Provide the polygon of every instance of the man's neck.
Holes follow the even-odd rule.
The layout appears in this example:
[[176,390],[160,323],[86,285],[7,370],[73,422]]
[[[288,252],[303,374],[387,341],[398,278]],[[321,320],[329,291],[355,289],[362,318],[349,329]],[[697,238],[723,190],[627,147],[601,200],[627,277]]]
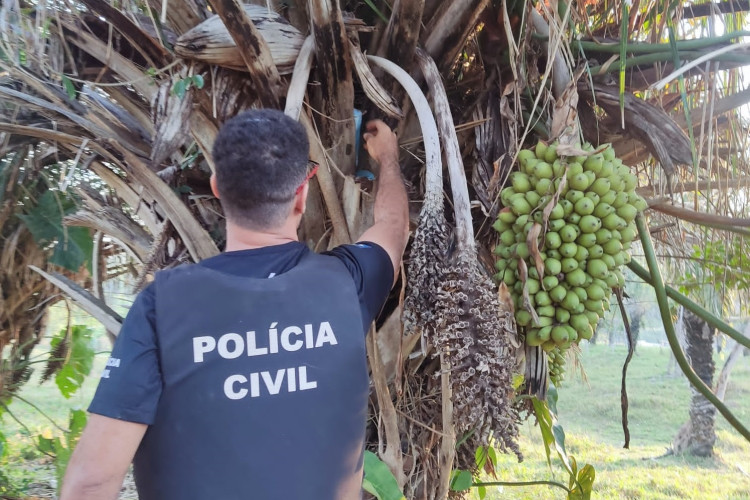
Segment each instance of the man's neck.
[[235,251],[253,249],[284,244],[298,240],[295,221],[289,220],[281,227],[267,230],[254,230],[242,227],[235,224],[228,220],[227,223],[227,241],[225,251]]

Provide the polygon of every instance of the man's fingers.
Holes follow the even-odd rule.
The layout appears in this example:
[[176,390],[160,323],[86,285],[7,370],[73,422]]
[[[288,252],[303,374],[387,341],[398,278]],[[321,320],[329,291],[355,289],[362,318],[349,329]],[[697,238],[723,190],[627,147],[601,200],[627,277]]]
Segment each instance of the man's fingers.
[[374,134],[370,133],[365,133],[363,136],[365,142],[365,146],[366,146],[368,141],[373,138],[374,138]]

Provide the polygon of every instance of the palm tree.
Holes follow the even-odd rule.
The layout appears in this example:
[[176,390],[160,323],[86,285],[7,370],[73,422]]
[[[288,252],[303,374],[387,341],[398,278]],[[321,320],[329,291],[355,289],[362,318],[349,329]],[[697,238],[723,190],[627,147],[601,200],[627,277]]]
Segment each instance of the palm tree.
[[[580,2],[551,11],[545,3],[479,0],[452,2],[413,0],[350,2],[329,0],[241,3],[235,0],[157,2],[86,0],[43,4],[3,2],[0,6],[0,120],[2,175],[3,298],[24,297],[27,302],[0,312],[0,347],[11,345],[11,355],[2,362],[5,386],[16,387],[29,350],[39,340],[41,315],[27,314],[34,304],[40,313],[57,297],[48,280],[63,288],[116,334],[121,320],[103,302],[98,286],[120,271],[100,264],[112,254],[136,270],[143,284],[155,270],[215,255],[223,243],[223,216],[208,187],[211,147],[220,123],[243,109],[258,106],[282,108],[305,125],[311,144],[311,158],[321,164],[299,237],[317,250],[352,241],[366,226],[373,210],[366,160],[357,153],[354,109],[396,122],[402,142],[402,167],[414,209],[414,238],[406,254],[406,271],[371,337],[368,350],[375,389],[372,443],[409,498],[445,498],[452,468],[476,469],[474,450],[492,440],[500,449],[520,454],[515,441],[518,421],[528,408],[514,398],[511,380],[523,351],[512,320],[512,305],[489,280],[496,237],[490,226],[500,207],[497,200],[520,148],[564,134],[598,144],[609,142],[640,179],[640,192],[650,198],[652,234],[675,254],[692,258],[689,248],[694,241],[738,242],[737,221],[744,216],[744,205],[729,202],[745,195],[748,133],[738,109],[750,100],[737,69],[750,60],[747,48],[737,43],[746,20],[742,2],[718,3],[719,15],[700,6],[674,10],[669,2]],[[54,260],[72,242],[85,258],[76,261]],[[659,86],[660,78],[703,57],[702,62]],[[36,218],[52,223],[47,239],[33,233]],[[50,199],[62,208],[72,199],[77,210],[59,209],[49,218]],[[429,89],[432,112],[421,94]],[[444,172],[452,195],[443,193]],[[401,75],[387,60],[407,71]],[[714,29],[722,21],[725,34]]]

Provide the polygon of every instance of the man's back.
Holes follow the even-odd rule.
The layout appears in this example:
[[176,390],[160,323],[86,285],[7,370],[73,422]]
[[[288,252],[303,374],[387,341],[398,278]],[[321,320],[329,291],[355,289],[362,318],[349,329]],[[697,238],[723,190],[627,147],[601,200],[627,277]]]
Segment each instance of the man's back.
[[[154,349],[146,352],[156,354],[162,384],[139,383],[137,375],[127,374],[131,362],[143,364],[143,347],[149,339],[133,339],[138,347],[121,345],[113,353],[114,364],[92,403],[91,412],[118,418],[123,412],[133,419],[132,409],[122,408],[123,383],[142,391],[159,403],[143,410],[138,420],[150,425],[134,459],[137,486],[142,500],[237,498],[273,498],[350,499],[359,497],[368,388],[364,341],[365,327],[372,319],[369,309],[384,299],[390,286],[390,264],[387,254],[376,245],[349,246],[334,250],[333,255],[316,255],[297,243],[224,254],[197,265],[185,266],[159,273],[142,306],[151,313]],[[369,276],[351,274],[353,268],[369,271]],[[358,288],[371,291],[364,297],[357,293]]]

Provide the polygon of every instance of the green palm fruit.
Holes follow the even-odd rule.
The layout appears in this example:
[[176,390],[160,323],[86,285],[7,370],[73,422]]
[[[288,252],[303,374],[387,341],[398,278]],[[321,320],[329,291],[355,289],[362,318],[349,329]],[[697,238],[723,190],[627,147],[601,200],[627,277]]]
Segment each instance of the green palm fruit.
[[603,218],[615,212],[615,208],[610,205],[611,204],[605,203],[600,201],[600,202],[595,208],[593,214],[599,218]]
[[552,167],[549,163],[540,161],[534,166],[533,171],[533,175],[540,179],[544,178],[547,179],[553,179],[553,171]]
[[535,185],[535,191],[541,196],[548,194],[551,190],[553,184],[550,179],[542,178],[544,179],[538,179]]
[[504,206],[509,206],[511,196],[517,194],[513,187],[511,186],[510,186],[505,188],[501,191],[500,196],[501,201]]
[[562,303],[566,299],[568,291],[563,285],[558,285],[558,286],[549,291],[549,295],[552,300],[557,303]]
[[581,245],[577,246],[577,250],[576,254],[574,258],[579,262],[579,264],[587,260],[589,255],[589,252],[587,248]]
[[[535,147],[534,153],[537,158],[541,159],[545,157],[546,149],[547,151],[547,146],[544,142],[540,141],[539,141]],[[523,150],[528,152],[526,153],[531,153],[531,151],[529,150]],[[520,151],[519,154],[519,158],[521,154],[521,152]]]
[[561,344],[567,342],[569,338],[568,330],[562,326],[555,326],[551,332],[551,339],[558,344]]
[[574,291],[578,296],[581,303],[588,299],[588,296],[585,288],[581,286],[580,286],[573,289]]
[[562,219],[565,215],[565,211],[564,207],[561,203],[557,203],[552,209],[549,216],[550,220],[558,220]]
[[509,268],[506,268],[505,273],[504,271],[503,281],[506,285],[510,287],[514,285],[517,281],[514,270]]
[[584,233],[595,233],[602,225],[602,220],[592,215],[585,215],[580,219],[579,224],[580,230]]
[[590,300],[602,300],[605,296],[605,292],[603,288],[595,283],[593,283],[587,287],[586,292],[587,290],[587,295]]
[[557,219],[555,220],[550,220],[548,224],[548,227],[549,231],[557,232],[564,227],[566,223],[564,219]]
[[627,226],[627,222],[615,213],[613,213],[602,219],[602,226],[606,228],[611,230],[618,229],[623,229]]
[[549,306],[553,303],[547,292],[543,290],[539,290],[535,295],[535,301],[536,305],[541,306]]
[[576,213],[582,216],[590,215],[593,213],[596,206],[593,200],[587,197],[583,197],[574,204],[574,209]]
[[597,174],[600,172],[603,166],[604,159],[601,154],[597,154],[588,157],[585,161],[583,165],[585,169],[592,171]]
[[572,224],[566,224],[559,232],[560,237],[563,242],[574,242],[577,237],[578,237],[579,231],[578,227]]
[[600,258],[604,255],[604,251],[602,246],[597,244],[594,245],[588,248],[589,252],[589,258],[592,259],[596,259]]
[[550,325],[551,326],[546,326],[539,329],[538,333],[539,339],[543,342],[550,341],[551,331],[553,327]]
[[605,160],[611,162],[616,159],[615,154],[615,152],[611,144],[606,144],[606,149],[602,150],[602,154]]
[[518,159],[519,163],[523,164],[526,161],[530,159],[534,159],[540,155],[536,155],[530,150],[521,150],[518,154]]
[[564,216],[566,217],[570,215],[573,211],[574,206],[571,202],[566,199],[561,199],[557,202],[562,205],[564,210]]
[[587,310],[585,310],[584,315],[588,318],[589,322],[589,323],[592,327],[596,327],[600,318],[599,319],[599,315],[595,312]]
[[611,231],[605,227],[603,227],[596,232],[596,244],[602,246],[608,242],[612,239],[612,231]]
[[603,305],[604,301],[600,300],[587,300],[584,304],[585,310],[597,314],[600,318],[604,316],[603,315],[604,310]]
[[614,208],[618,209],[629,202],[629,194],[623,191],[618,191],[615,200],[611,203]]
[[627,222],[633,221],[636,215],[637,215],[638,211],[635,206],[627,203],[618,208],[616,213]]
[[506,230],[510,229],[513,225],[505,222],[504,222],[498,218],[493,224],[492,228],[499,233],[501,233]]
[[539,338],[539,333],[540,329],[536,328],[531,329],[527,330],[525,337],[526,344],[532,347],[543,345],[542,344],[544,341]]
[[574,257],[576,255],[578,246],[572,242],[567,242],[562,244],[558,250],[563,257],[566,258]]
[[545,236],[545,245],[547,249],[556,249],[561,247],[562,241],[559,233],[555,232],[548,232]]
[[[548,275],[550,276],[545,276],[542,281],[543,286],[545,290],[550,290],[556,287],[559,283],[559,281],[556,275]],[[559,274],[559,271],[558,273],[555,274]]]
[[558,158],[557,151],[558,143],[555,141],[547,146],[544,156],[545,161],[551,163]]
[[529,293],[529,294],[534,295],[538,292],[540,291],[540,283],[539,281],[535,279],[529,278],[526,282],[526,286]]
[[540,306],[537,304],[538,307],[536,309],[538,316],[543,317],[554,318],[555,312],[555,307],[550,305]]
[[648,207],[647,202],[639,195],[635,193],[629,193],[629,203],[633,205],[639,212],[645,211]]
[[555,319],[556,319],[558,323],[566,323],[569,321],[570,315],[571,317],[570,312],[563,308],[556,308],[555,315]]
[[[502,221],[503,223],[512,224],[514,223],[517,217],[509,208],[503,208],[498,215],[498,220]],[[501,196],[502,198],[502,193]]]
[[585,273],[581,268],[577,268],[565,275],[565,279],[568,284],[573,287],[579,287],[583,285],[585,281]]
[[601,259],[590,259],[587,263],[587,272],[594,278],[606,279],[609,273],[607,267],[606,263]]
[[521,172],[513,172],[510,176],[511,185],[514,189],[516,193],[525,193],[531,189],[531,184],[527,175]]
[[596,244],[596,235],[592,233],[582,233],[577,237],[576,242],[580,246],[582,246],[588,249],[589,248]]
[[520,309],[515,312],[515,316],[516,322],[519,326],[526,326],[530,324],[532,318],[530,313],[524,309]]
[[573,190],[569,190],[565,196],[565,199],[574,204],[579,200],[584,197],[584,195],[583,191],[572,189]]
[[608,242],[603,245],[604,252],[609,255],[614,256],[622,251],[622,243],[618,240],[613,238]]
[[613,203],[616,198],[617,194],[617,193],[613,191],[609,191],[604,195],[601,196],[600,202],[602,203],[606,203],[610,205]]
[[500,234],[500,241],[503,245],[508,246],[512,245],[515,241],[515,237],[516,233],[511,229],[508,229]]
[[605,178],[597,178],[592,185],[588,188],[603,198],[610,190],[610,183],[609,179]]
[[579,191],[583,191],[587,189],[591,183],[588,176],[587,176],[582,172],[571,177],[568,173],[568,182],[571,189]]
[[561,262],[557,259],[548,257],[544,263],[545,265],[545,273],[550,276],[556,276],[561,273],[562,266]]
[[[562,177],[563,173],[564,172],[567,165],[567,164],[563,162],[559,159],[556,159],[552,164],[553,174],[555,178],[559,178]],[[555,189],[557,189],[558,185],[555,185]]]
[[575,258],[563,258],[561,262],[562,272],[566,274],[571,272],[575,270],[579,267],[578,262]]

